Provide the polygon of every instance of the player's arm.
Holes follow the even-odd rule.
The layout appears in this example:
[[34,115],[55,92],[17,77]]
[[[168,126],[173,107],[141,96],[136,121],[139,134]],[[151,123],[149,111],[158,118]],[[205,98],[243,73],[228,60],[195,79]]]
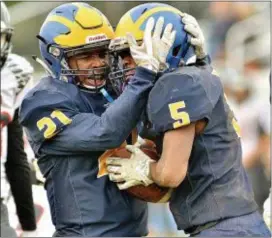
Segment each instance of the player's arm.
[[[171,187],[177,187],[184,179],[187,173],[188,165],[189,160],[195,136],[201,134],[204,130],[210,118],[212,110],[218,99],[222,89],[219,82],[214,78],[214,87],[206,86],[204,82],[192,77],[188,75],[171,75],[161,81],[157,90],[164,92],[168,92],[163,100],[168,103],[159,105],[155,101],[160,99],[155,87],[153,92],[151,92],[149,100],[149,107],[152,107],[149,114],[151,121],[159,131],[164,132],[163,147],[161,158],[158,162],[150,164],[150,176],[152,180],[162,186]],[[215,90],[212,92],[208,90],[210,90]]]
[[190,156],[195,135],[202,132],[210,119],[211,113],[222,91],[221,83],[215,79],[205,87],[201,84],[199,80],[187,75],[169,74],[158,81],[150,93],[149,97],[148,108],[149,119],[154,126],[156,131],[164,134],[162,155],[158,162],[152,160],[139,149],[134,146],[127,146],[127,148],[132,154],[130,160],[126,160],[118,158],[109,158],[107,161],[111,181],[120,182],[126,181],[122,184],[118,184],[119,189],[124,189],[139,184],[149,185],[154,182],[162,186],[171,187],[176,187],[182,182],[186,175]]
[[30,63],[23,57],[19,55],[15,54],[11,53],[13,54],[9,54],[5,67],[9,69],[11,73],[15,76],[17,83],[16,93],[16,97],[15,108],[17,109],[21,103],[23,98],[30,87],[30,84],[29,87],[27,85],[31,83],[33,76],[34,69]]
[[184,179],[186,175],[194,138],[195,134],[195,122],[189,125],[175,130],[171,130],[165,133],[163,141],[163,149],[162,154],[160,160],[156,163],[150,163],[150,178],[157,184],[161,186],[170,187],[177,187]]
[[[56,103],[48,111],[48,106],[52,101],[52,95],[49,99],[47,93],[39,96],[39,98],[43,103],[48,101],[44,107],[39,109],[37,113],[30,112],[26,113],[29,104],[26,98],[23,102],[21,109],[21,122],[28,132],[29,140],[34,142],[43,141],[41,150],[49,154],[67,154],[90,151],[102,151],[120,146],[125,140],[135,126],[146,104],[148,93],[152,86],[156,75],[150,71],[142,68],[137,68],[135,75],[121,96],[111,104],[109,108],[99,117],[93,113],[82,113],[76,110],[74,105],[72,105],[72,101],[58,94],[54,96]],[[32,115],[32,118],[28,118],[25,114]],[[36,153],[41,148],[36,148]]]
[[16,93],[16,89],[17,85],[15,77],[12,74],[7,68],[4,68],[1,72],[1,122],[1,127],[5,126],[12,121],[15,109],[14,105],[15,103]]
[[210,59],[205,50],[204,44],[205,46],[205,40],[204,35],[197,21],[193,16],[186,13],[184,13],[184,15],[182,18],[182,22],[185,24],[184,29],[186,31],[190,34],[189,40],[190,44],[194,46],[195,50],[196,58],[197,59],[196,63],[199,64],[210,64]]

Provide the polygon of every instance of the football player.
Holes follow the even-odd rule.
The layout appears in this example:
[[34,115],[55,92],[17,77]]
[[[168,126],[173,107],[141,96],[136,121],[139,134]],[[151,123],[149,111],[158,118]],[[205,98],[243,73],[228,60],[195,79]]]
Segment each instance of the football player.
[[29,62],[21,56],[10,53],[12,45],[11,42],[11,38],[13,30],[10,26],[10,23],[6,20],[8,17],[8,12],[4,4],[1,1],[1,17],[3,17],[3,22],[1,18],[1,128],[1,177],[2,175],[1,184],[1,195],[7,200],[10,189],[13,196],[16,207],[17,213],[23,234],[23,236],[35,236],[36,226],[34,204],[32,194],[32,187],[30,169],[26,154],[24,150],[23,132],[18,120],[18,106],[21,100],[22,94],[28,81],[32,77],[33,69]]
[[8,212],[7,208],[6,203],[9,193],[9,185],[6,180],[6,172],[4,166],[6,161],[7,147],[7,129],[6,125],[12,121],[13,108],[13,104],[15,101],[16,89],[17,85],[15,77],[10,75],[10,72],[6,69],[2,69],[10,52],[11,48],[11,40],[13,29],[10,23],[10,16],[7,8],[5,4],[1,1],[1,51],[0,63],[1,69],[1,140],[0,144],[1,166],[1,236],[12,237],[17,237],[15,230],[10,226]]
[[[129,160],[113,157],[107,159],[108,169],[112,181],[116,182],[120,190],[141,184],[146,186],[155,183],[162,186],[175,188],[170,201],[170,208],[178,228],[193,236],[271,236],[269,231],[258,211],[248,179],[241,162],[241,145],[238,124],[226,100],[220,79],[209,64],[199,66],[192,58],[200,52],[198,46],[194,51],[188,44],[188,35],[184,29],[185,15],[178,10],[168,5],[154,4],[145,4],[136,7],[125,14],[118,23],[116,31],[116,36],[129,43],[131,55],[137,66],[139,62],[137,55],[141,49],[136,42],[146,39],[141,32],[149,28],[150,33],[147,47],[153,49],[153,56],[163,63],[164,72],[150,92],[147,107],[147,127],[153,129],[152,133],[161,156],[158,162],[152,160],[136,146],[128,145],[127,149],[133,154]],[[168,28],[164,25],[171,23],[176,33],[172,50],[166,55],[163,50],[169,42],[169,34],[165,35],[160,33]],[[157,23],[152,35],[155,20]]]
[[47,17],[40,30],[38,37],[40,41],[40,52],[47,70],[52,75],[42,78],[39,82],[25,97],[20,108],[20,120],[26,131],[28,139],[38,159],[38,165],[46,180],[45,185],[50,206],[52,220],[56,230],[54,236],[147,236],[147,214],[146,203],[129,196],[124,192],[120,192],[114,183],[102,174],[97,178],[99,157],[103,154],[105,150],[120,146],[126,139],[135,126],[145,106],[149,92],[157,75],[159,63],[145,48],[141,53],[145,57],[136,69],[135,75],[128,84],[122,95],[112,102],[116,97],[108,82],[109,60],[108,46],[114,35],[113,29],[108,20],[99,10],[85,3],[66,3],[52,10]]
[[15,77],[17,82],[16,93],[16,98],[13,106],[14,114],[12,121],[7,126],[8,140],[7,147],[8,145],[7,156],[5,167],[7,176],[16,207],[17,213],[23,233],[23,237],[32,236],[36,236],[36,228],[37,228],[35,216],[35,212],[32,191],[32,183],[30,165],[25,150],[22,127],[19,122],[18,117],[18,108],[27,89],[27,85],[32,79],[34,70],[31,64],[23,57],[13,53],[8,55],[8,57],[4,67],[9,70],[11,77]]
[[12,119],[13,115],[13,108],[16,96],[16,92],[17,84],[15,77],[7,77],[10,73],[8,69],[4,68],[3,67],[7,59],[12,47],[11,40],[13,32],[13,29],[10,24],[10,16],[7,8],[5,4],[1,0],[1,55],[0,59],[1,73],[1,128],[8,124]]

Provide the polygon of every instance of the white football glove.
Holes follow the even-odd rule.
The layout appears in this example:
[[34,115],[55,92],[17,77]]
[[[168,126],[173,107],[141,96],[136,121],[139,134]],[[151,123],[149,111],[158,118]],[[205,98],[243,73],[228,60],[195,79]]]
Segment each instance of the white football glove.
[[154,33],[152,39],[153,54],[155,57],[160,63],[160,71],[163,71],[169,67],[170,66],[166,63],[166,59],[169,52],[175,40],[176,35],[176,31],[172,31],[173,27],[173,25],[172,24],[168,24],[165,28],[163,34],[162,31],[163,31],[164,19],[165,18],[161,17],[157,20],[155,27]]
[[[126,159],[118,157],[110,157],[106,160],[107,168],[109,175],[109,179],[114,182],[117,182],[117,185],[120,190],[126,189],[133,186],[143,184],[141,185],[147,186],[154,183],[150,178],[150,163],[156,162],[153,160],[143,152],[137,146],[131,145],[126,145],[126,149],[130,151],[132,154],[130,159]],[[124,181],[126,183],[120,183]]]
[[154,18],[150,18],[147,22],[144,34],[142,46],[138,46],[138,45],[134,37],[131,33],[127,33],[127,38],[130,48],[130,53],[134,60],[137,65],[151,70],[156,73],[166,67],[166,57],[168,53],[174,42],[176,32],[172,30],[172,24],[168,24],[165,29],[161,38],[161,35],[164,21],[162,17],[157,21],[154,32],[152,37],[152,32],[155,23]]
[[192,37],[189,38],[189,41],[195,48],[196,55],[197,59],[203,59],[206,55],[206,53],[204,47],[205,40],[204,35],[196,19],[192,16],[186,13],[185,13],[183,18],[182,16],[182,21],[185,25],[184,28]]

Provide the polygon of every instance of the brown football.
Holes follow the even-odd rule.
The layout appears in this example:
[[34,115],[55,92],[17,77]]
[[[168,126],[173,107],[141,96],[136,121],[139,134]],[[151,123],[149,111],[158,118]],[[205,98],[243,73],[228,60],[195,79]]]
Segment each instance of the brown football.
[[[161,187],[154,183],[150,185],[149,186],[139,185],[134,186],[127,189],[126,191],[130,194],[139,199],[143,200],[147,202],[158,203],[163,203],[168,202],[171,196],[172,190],[171,188]],[[140,147],[141,150],[152,159],[158,161],[159,157],[155,149],[152,145],[153,144],[148,144]],[[120,149],[116,149],[113,156],[121,157],[126,159],[130,159],[131,153],[124,148],[118,148]]]

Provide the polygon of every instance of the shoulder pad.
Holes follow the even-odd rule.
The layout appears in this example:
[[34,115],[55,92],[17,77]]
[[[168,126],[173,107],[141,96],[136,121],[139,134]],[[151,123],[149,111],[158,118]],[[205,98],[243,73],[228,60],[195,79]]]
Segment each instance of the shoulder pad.
[[149,94],[148,105],[148,115],[150,122],[154,125],[156,132],[165,132],[165,131],[181,127],[205,118],[209,119],[211,113],[214,107],[223,91],[221,83],[219,79],[214,77],[208,70],[204,70],[193,66],[194,67],[183,67],[173,72],[164,74],[157,82]]
[[46,82],[38,84],[35,88],[30,91],[23,100],[20,109],[19,113],[20,119],[21,124],[27,129],[28,133],[33,141],[37,143],[51,138],[57,134],[72,122],[73,116],[77,114],[78,110],[75,103],[65,94],[54,88],[54,91],[52,88],[46,87]]

